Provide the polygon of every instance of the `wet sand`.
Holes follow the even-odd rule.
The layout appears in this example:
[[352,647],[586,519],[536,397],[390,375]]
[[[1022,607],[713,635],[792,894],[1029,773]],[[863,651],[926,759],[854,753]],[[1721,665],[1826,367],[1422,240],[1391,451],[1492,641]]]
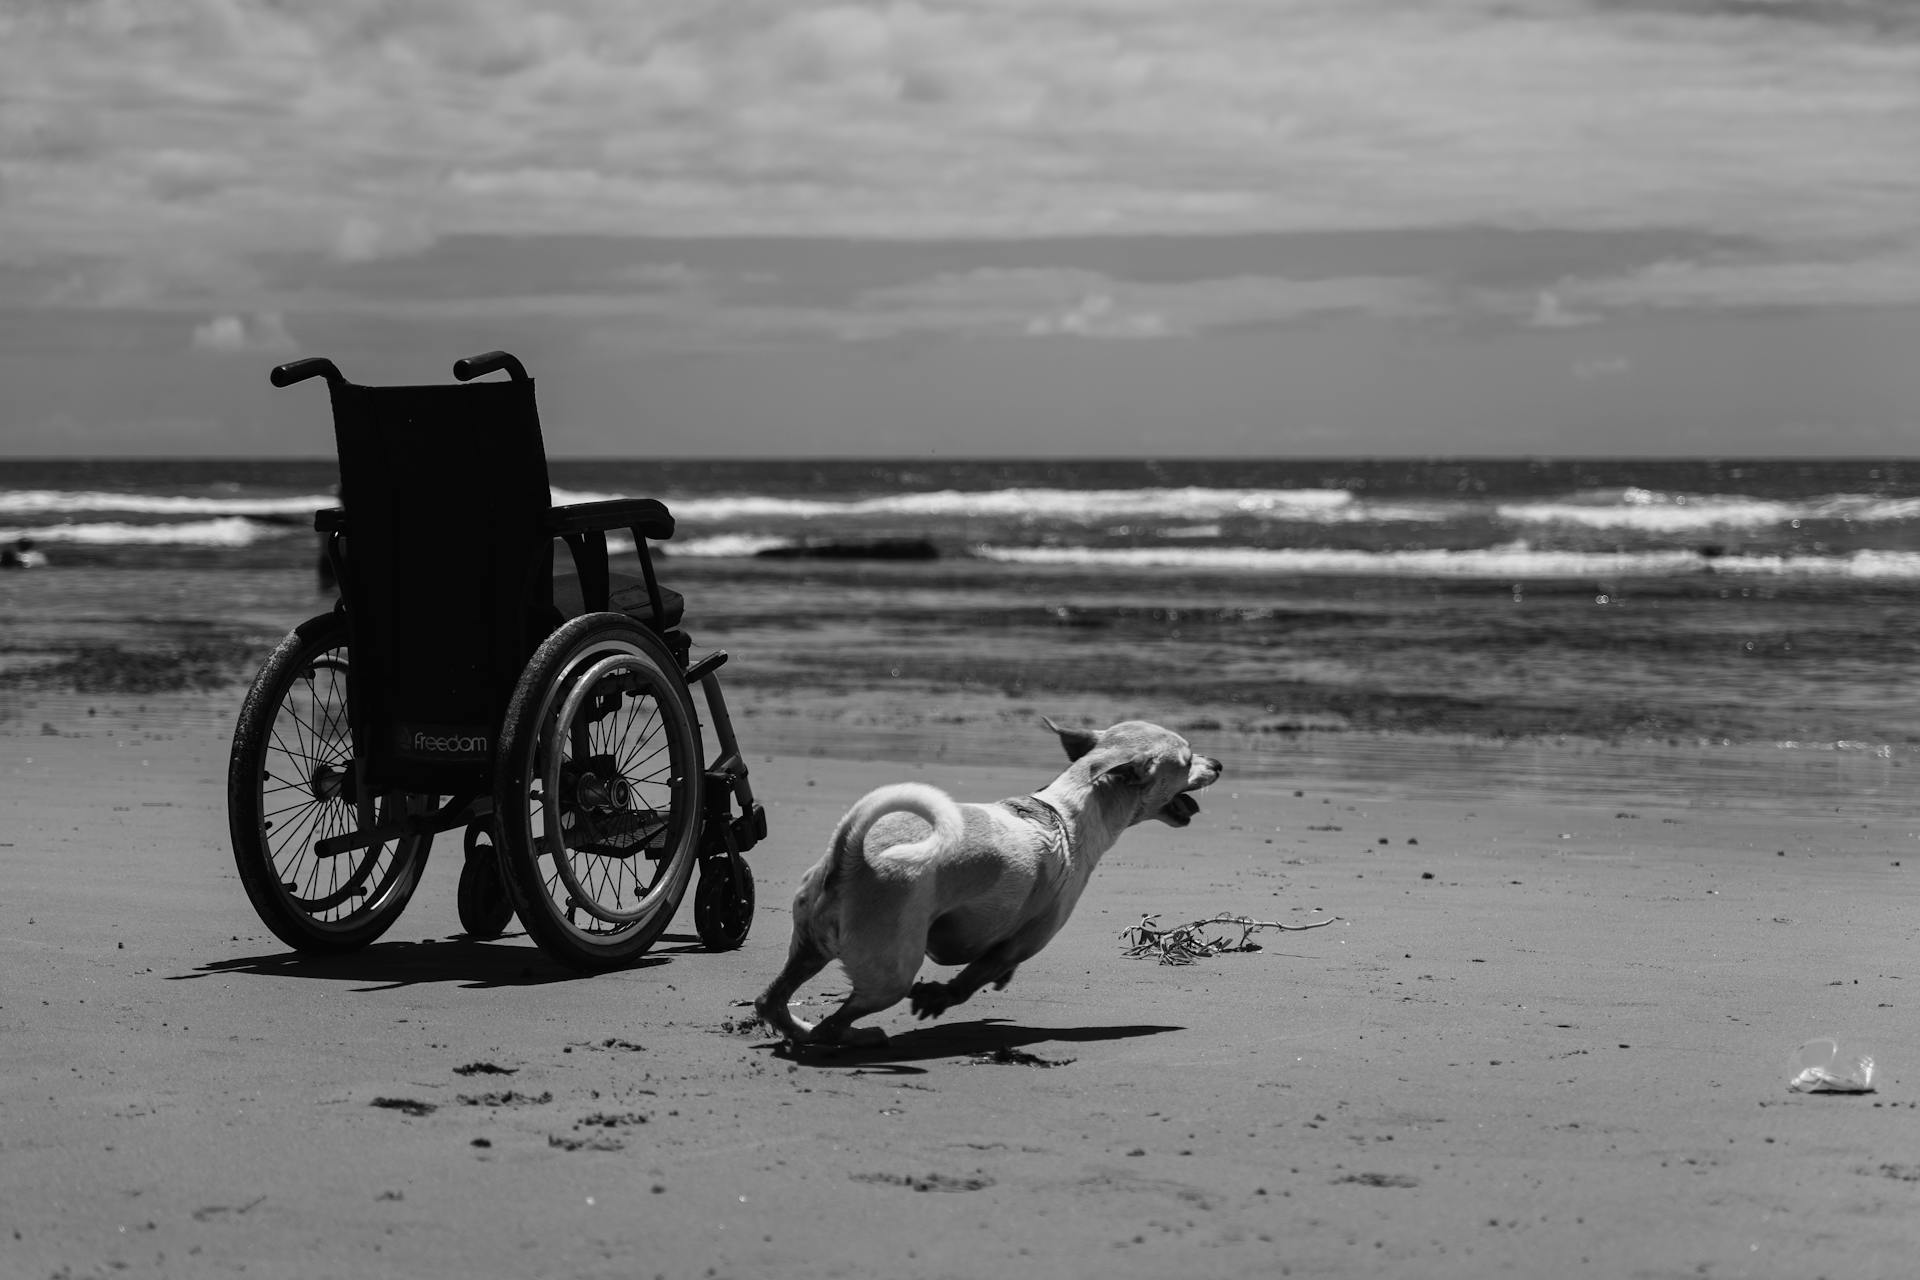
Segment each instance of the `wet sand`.
[[[1915,825],[1900,814],[1904,772],[1857,761],[1658,754],[1638,783],[1619,757],[1557,744],[1409,751],[1406,739],[1261,739],[1261,768],[1235,770],[1234,741],[1216,750],[1230,768],[1190,828],[1138,827],[1107,857],[1070,925],[1011,985],[925,1024],[900,1007],[875,1019],[895,1037],[886,1049],[796,1060],[779,1055],[746,1006],[785,954],[788,895],[844,806],[871,784],[916,776],[979,800],[1032,790],[1057,769],[1057,747],[1030,719],[1040,709],[1091,721],[1098,709],[897,698],[758,697],[738,714],[772,836],[753,855],[760,911],[740,952],[703,953],[684,919],[639,967],[585,979],[556,967],[518,933],[481,945],[460,936],[448,838],[390,939],[346,960],[291,956],[255,919],[231,865],[224,806],[227,736],[237,692],[32,699],[0,722],[0,1275],[28,1277],[165,1276],[945,1277],[950,1276],[1895,1276],[1909,1274],[1920,1183],[1920,1028],[1913,1016]],[[1224,912],[1325,929],[1254,935],[1262,949],[1175,966],[1127,956],[1122,931],[1146,913],[1172,924]],[[1878,1093],[1844,1098],[1787,1092],[1787,1055],[1816,1034],[1867,1044],[1882,1065]],[[832,970],[801,994],[823,1008],[842,986]]]

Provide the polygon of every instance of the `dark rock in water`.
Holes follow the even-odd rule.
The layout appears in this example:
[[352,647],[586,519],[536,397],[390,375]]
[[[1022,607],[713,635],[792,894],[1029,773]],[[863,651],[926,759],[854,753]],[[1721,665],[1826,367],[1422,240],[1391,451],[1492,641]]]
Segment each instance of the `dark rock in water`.
[[1726,548],[1719,544],[1702,544],[1697,549],[1698,554],[1703,558],[1711,560],[1716,559],[1726,554]]
[[10,546],[0,550],[0,568],[29,568],[41,566],[47,562],[45,554],[36,550],[34,541],[27,537],[21,537]]
[[811,542],[766,548],[755,553],[757,558],[787,559],[811,558],[818,559],[930,560],[939,559],[939,551],[931,541],[923,538],[877,538],[879,539]]

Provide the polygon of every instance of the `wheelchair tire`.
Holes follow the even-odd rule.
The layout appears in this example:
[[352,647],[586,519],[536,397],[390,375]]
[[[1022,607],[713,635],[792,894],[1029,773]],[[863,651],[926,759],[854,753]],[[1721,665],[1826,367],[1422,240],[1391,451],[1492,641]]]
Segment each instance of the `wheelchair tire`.
[[505,715],[496,762],[494,811],[507,887],[522,924],[545,952],[573,968],[590,971],[619,967],[643,955],[664,931],[682,902],[697,855],[703,783],[700,730],[680,667],[660,639],[621,614],[596,613],[569,620],[544,641],[523,672]]
[[[239,877],[259,917],[281,941],[301,952],[336,953],[362,948],[382,935],[400,915],[417,886],[430,849],[431,835],[410,836],[327,858],[313,853],[314,841],[361,829],[364,813],[352,795],[352,745],[347,706],[348,635],[345,617],[331,612],[300,624],[267,658],[245,698],[232,743],[228,774],[228,807],[231,842]],[[434,798],[392,793],[371,804],[376,823],[396,814],[430,809]]]
[[755,907],[755,892],[751,871],[743,856],[740,860],[741,884],[736,886],[732,873],[723,860],[716,859],[711,866],[704,866],[695,891],[694,912],[696,931],[703,945],[714,951],[733,950],[743,944],[751,928]]
[[469,826],[465,840],[465,858],[458,882],[456,905],[462,927],[471,939],[486,941],[496,939],[504,933],[513,920],[514,908],[507,891],[498,853],[487,829],[477,823]]

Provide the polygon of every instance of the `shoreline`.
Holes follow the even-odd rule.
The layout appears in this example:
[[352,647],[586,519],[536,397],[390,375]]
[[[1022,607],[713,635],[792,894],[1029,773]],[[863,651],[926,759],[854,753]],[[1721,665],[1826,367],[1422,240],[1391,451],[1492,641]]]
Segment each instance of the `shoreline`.
[[[1786,813],[1835,808],[1896,821],[1910,813],[1920,749],[1876,744],[1755,744],[1583,739],[1563,735],[1499,738],[1368,730],[1260,731],[1229,725],[1205,709],[1131,704],[1116,712],[1104,698],[981,699],[911,690],[852,697],[830,692],[729,688],[729,707],[748,763],[764,758],[861,763],[919,774],[942,767],[993,768],[1024,760],[1032,771],[1053,766],[1053,744],[1040,719],[1096,727],[1130,717],[1164,723],[1228,765],[1228,781],[1309,787],[1321,792],[1399,801],[1511,799],[1541,803],[1598,803],[1621,796],[1697,810]],[[225,749],[245,693],[245,684],[219,682],[203,688],[134,692],[0,689],[0,738],[60,737],[101,740],[165,728],[213,738]],[[717,750],[708,729],[707,751]]]
[[[1273,783],[1298,778],[1310,784],[1406,798],[1513,794],[1589,798],[1632,792],[1675,803],[1775,807],[1840,803],[1887,815],[1908,811],[1920,747],[1907,744],[1691,741],[1645,738],[1589,738],[1563,734],[1500,736],[1337,727],[1274,728],[1234,707],[1187,707],[1163,698],[1124,702],[1081,694],[1022,698],[906,687],[851,696],[834,690],[777,689],[753,684],[728,686],[729,708],[748,759],[761,755],[906,765],[995,766],[1049,747],[1040,718],[1095,727],[1131,717],[1156,720],[1230,763],[1231,775]],[[80,690],[0,684],[0,735],[99,736],[118,726],[172,725],[229,736],[247,685],[210,666],[202,684]]]
[[[1244,733],[1252,744],[1326,732],[1411,734],[1424,738],[1692,743],[1867,742],[1906,752],[1920,745],[1920,696],[1903,677],[1919,652],[1907,623],[1920,595],[1677,598],[1654,590],[1601,606],[1594,595],[1562,590],[1551,601],[1498,588],[1461,594],[1448,585],[1160,582],[1013,573],[920,582],[902,565],[805,569],[798,563],[752,561],[674,569],[670,580],[692,600],[687,626],[700,653],[723,648],[733,655],[726,684],[740,706],[800,694],[840,697],[856,708],[878,696],[899,707],[889,717],[912,725],[928,707],[957,698],[970,716],[1033,703],[1052,714],[1088,706],[1094,716],[1136,714]],[[177,571],[79,570],[0,577],[0,613],[13,621],[0,641],[0,703],[46,683],[140,696],[174,684],[243,683],[292,623],[330,607],[307,567]]]

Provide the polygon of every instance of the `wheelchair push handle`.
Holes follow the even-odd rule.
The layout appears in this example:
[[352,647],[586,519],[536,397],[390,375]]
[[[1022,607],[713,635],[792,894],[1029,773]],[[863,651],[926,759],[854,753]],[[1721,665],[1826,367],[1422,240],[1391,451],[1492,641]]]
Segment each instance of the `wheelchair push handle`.
[[453,364],[453,374],[458,381],[466,382],[499,370],[506,370],[513,382],[529,381],[525,368],[516,357],[502,350],[495,350],[458,360]]
[[344,383],[344,377],[332,361],[324,357],[300,359],[274,367],[270,373],[270,381],[276,388],[283,388],[316,376],[325,376],[331,386]]

